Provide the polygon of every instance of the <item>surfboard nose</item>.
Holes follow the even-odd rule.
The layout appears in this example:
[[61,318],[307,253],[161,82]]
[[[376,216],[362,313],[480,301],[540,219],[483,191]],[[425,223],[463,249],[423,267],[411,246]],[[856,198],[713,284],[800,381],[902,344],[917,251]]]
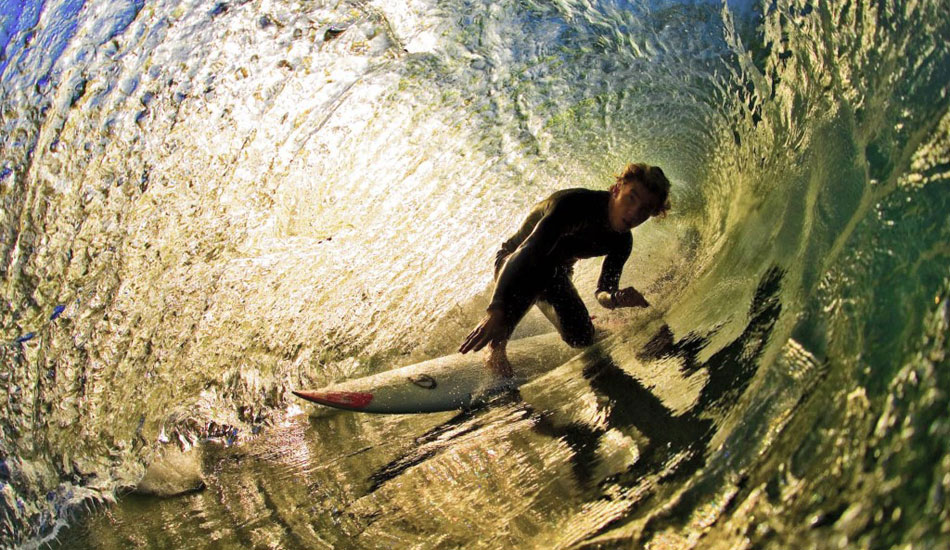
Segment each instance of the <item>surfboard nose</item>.
[[292,393],[303,399],[323,405],[351,410],[362,410],[373,400],[373,393],[340,391],[326,392],[303,390],[293,390]]

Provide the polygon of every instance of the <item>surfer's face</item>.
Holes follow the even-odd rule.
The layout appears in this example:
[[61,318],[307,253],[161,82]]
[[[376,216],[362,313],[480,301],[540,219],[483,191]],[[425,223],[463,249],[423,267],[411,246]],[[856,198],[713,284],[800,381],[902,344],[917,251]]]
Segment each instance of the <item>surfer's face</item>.
[[661,205],[659,198],[638,181],[619,184],[612,188],[608,217],[612,227],[616,232],[628,231],[640,225],[658,211]]

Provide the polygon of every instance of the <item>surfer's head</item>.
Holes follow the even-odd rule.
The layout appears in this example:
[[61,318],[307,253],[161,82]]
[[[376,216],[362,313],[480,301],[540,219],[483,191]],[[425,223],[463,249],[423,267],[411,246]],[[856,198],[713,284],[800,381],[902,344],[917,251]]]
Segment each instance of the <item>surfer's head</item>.
[[608,216],[612,228],[617,231],[627,231],[641,224],[651,217],[664,217],[671,207],[669,198],[670,182],[659,167],[638,163],[630,163],[618,177],[610,190],[611,194]]

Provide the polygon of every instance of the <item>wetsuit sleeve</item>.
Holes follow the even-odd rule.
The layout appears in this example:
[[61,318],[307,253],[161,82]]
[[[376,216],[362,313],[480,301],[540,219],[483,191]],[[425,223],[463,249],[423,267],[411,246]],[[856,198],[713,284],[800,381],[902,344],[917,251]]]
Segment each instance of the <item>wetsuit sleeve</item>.
[[545,213],[544,202],[535,206],[529,214],[518,231],[502,244],[496,255],[494,267],[494,273],[496,280],[506,259],[526,240]]
[[488,310],[499,309],[506,311],[505,305],[514,295],[531,296],[541,291],[538,287],[545,278],[542,272],[552,267],[550,255],[564,230],[564,209],[554,208],[539,219],[522,243],[510,254],[498,273],[494,291]]
[[598,282],[596,293],[607,292],[613,299],[613,295],[618,289],[619,283],[622,271],[625,264],[630,255],[632,248],[632,236],[628,232],[619,243],[606,255]]

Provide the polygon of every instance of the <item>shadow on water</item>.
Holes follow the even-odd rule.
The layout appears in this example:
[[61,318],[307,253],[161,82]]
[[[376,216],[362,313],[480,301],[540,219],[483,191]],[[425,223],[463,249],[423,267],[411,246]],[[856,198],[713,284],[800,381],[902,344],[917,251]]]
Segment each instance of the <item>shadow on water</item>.
[[487,424],[481,418],[481,413],[490,406],[501,404],[501,401],[512,403],[518,400],[516,391],[503,396],[484,405],[463,411],[444,423],[432,429],[415,439],[414,445],[409,451],[372,473],[368,493],[372,493],[378,489],[385,483],[397,477],[409,469],[424,462],[451,447],[453,443],[464,436],[476,433]]
[[[677,338],[667,325],[607,350],[593,349],[529,387],[497,398],[486,406],[454,414],[412,415],[332,414],[296,420],[235,448],[208,448],[203,462],[209,485],[204,492],[166,501],[130,497],[65,532],[60,548],[123,548],[132,542],[149,547],[222,548],[252,547],[263,541],[287,548],[380,548],[390,544],[497,547],[573,547],[598,544],[594,537],[647,516],[645,530],[655,530],[659,518],[650,512],[663,507],[666,518],[689,515],[688,503],[662,503],[674,480],[690,479],[707,461],[713,436],[753,379],[781,309],[779,294],[783,271],[773,268],[764,275],[752,300],[748,324],[739,336],[704,360],[700,359],[716,330]],[[668,400],[670,384],[691,397],[679,407]],[[664,368],[673,382],[649,383],[649,374]],[[500,533],[490,528],[499,523],[518,525],[520,530]]]
[[[751,302],[748,324],[739,336],[703,362],[698,358],[717,330],[702,336],[691,333],[677,340],[668,325],[662,325],[635,356],[645,369],[666,367],[673,358],[681,365],[681,375],[686,378],[705,368],[707,379],[695,402],[685,413],[677,415],[652,391],[607,353],[596,355],[582,367],[583,377],[595,393],[609,403],[604,422],[598,424],[581,421],[558,423],[549,415],[520,400],[520,394],[514,392],[490,405],[514,405],[515,413],[531,418],[534,433],[564,441],[571,449],[571,469],[578,483],[608,499],[620,489],[635,487],[643,478],[669,470],[659,477],[667,480],[688,478],[704,465],[717,424],[738,400],[751,382],[781,311],[780,292],[784,271],[774,266],[763,275]],[[420,436],[408,451],[370,475],[371,492],[410,469],[449,449],[459,439],[479,431],[489,420],[484,419],[486,407],[463,412]],[[618,430],[637,442],[639,457],[625,470],[597,480],[595,473],[600,461],[599,449],[603,437],[608,430]],[[603,526],[601,533],[631,518],[621,517]],[[668,469],[675,456],[675,467]]]
[[[673,357],[682,360],[682,374],[691,374],[704,367],[709,375],[694,406],[682,416],[675,416],[647,389],[608,358],[585,369],[585,375],[597,391],[610,397],[614,404],[607,423],[614,428],[634,428],[646,437],[647,441],[640,450],[640,458],[624,472],[604,480],[601,487],[613,484],[625,488],[634,486],[644,477],[657,474],[670,463],[673,456],[681,457],[674,469],[665,476],[667,480],[688,478],[705,464],[710,442],[717,429],[718,423],[745,392],[760,365],[760,360],[781,312],[780,294],[783,271],[774,267],[765,273],[757,288],[750,308],[748,325],[738,337],[704,362],[698,361],[698,354],[708,345],[711,334],[704,336],[690,335],[676,342],[668,326],[664,325],[637,356],[645,363]],[[605,525],[601,532],[614,528],[633,518],[629,515]],[[689,512],[675,507],[667,515],[676,516]],[[570,427],[570,432],[582,431],[583,427],[575,425]],[[574,470],[583,470],[590,467],[577,463]],[[597,435],[592,432],[586,436],[587,442]],[[579,453],[574,459],[580,463],[584,455]],[[653,529],[648,522],[645,533]]]

